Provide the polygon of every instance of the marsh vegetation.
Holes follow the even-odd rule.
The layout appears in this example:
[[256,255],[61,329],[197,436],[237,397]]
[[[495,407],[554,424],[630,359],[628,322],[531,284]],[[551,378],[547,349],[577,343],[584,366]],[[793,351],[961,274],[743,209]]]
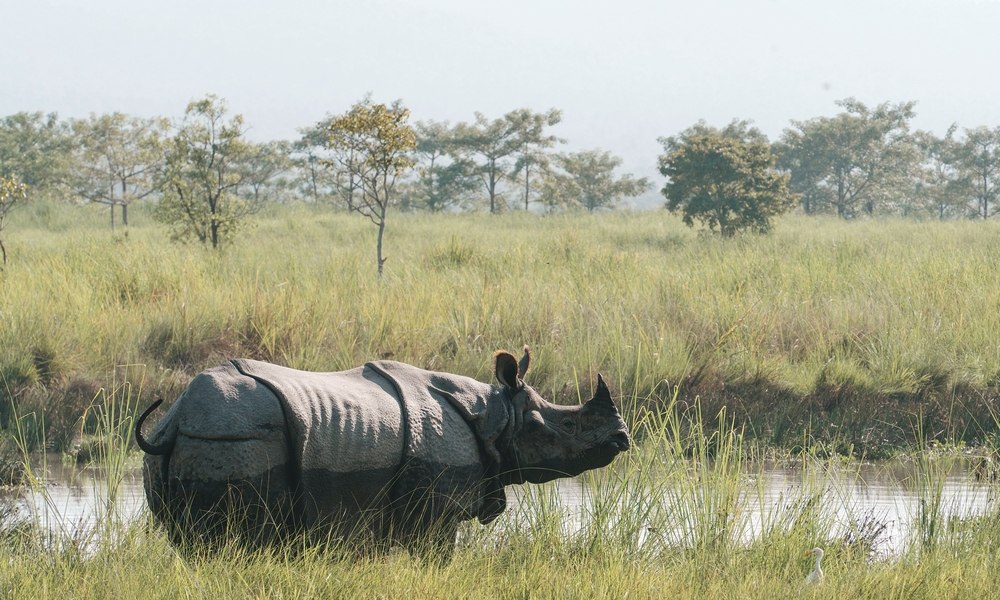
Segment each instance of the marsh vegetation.
[[552,216],[399,214],[383,281],[378,283],[364,267],[373,232],[362,219],[309,207],[278,207],[241,240],[213,255],[200,247],[174,245],[139,212],[128,238],[109,236],[97,212],[40,204],[23,214],[32,220],[18,233],[17,257],[0,277],[0,426],[9,431],[13,412],[38,416],[28,444],[63,451],[81,442],[97,425],[90,406],[100,391],[127,379],[146,404],[155,396],[172,400],[192,375],[228,356],[257,358],[307,370],[343,370],[379,357],[489,380],[493,350],[530,344],[536,352],[531,384],[547,398],[566,403],[589,397],[596,372],[603,372],[618,396],[639,398],[633,418],[665,411],[677,387],[682,411],[698,396],[708,426],[724,406],[748,439],[770,446],[880,458],[917,443],[916,430],[929,440],[983,445],[995,439],[994,403],[1000,383],[1000,289],[994,284],[1000,240],[993,222],[842,221],[792,217],[780,220],[773,235],[724,240],[692,233],[675,220],[651,213]]
[[[244,237],[219,252],[173,244],[137,210],[127,238],[109,235],[100,214],[39,203],[25,210],[10,264],[0,275],[0,384],[4,474],[44,490],[27,457],[34,451],[87,452],[108,472],[107,508],[91,532],[58,537],[10,509],[4,515],[0,593],[15,597],[127,597],[140,588],[157,597],[625,597],[787,597],[798,593],[811,564],[803,551],[823,546],[826,579],[817,596],[899,597],[988,596],[995,587],[1000,508],[991,496],[976,516],[954,516],[943,499],[943,481],[966,447],[986,455],[996,445],[1000,323],[995,273],[1000,240],[993,222],[924,223],[783,217],[769,237],[700,237],[664,215],[398,215],[382,283],[370,276],[371,227],[348,215],[299,206],[274,208]],[[127,433],[137,408],[158,395],[171,400],[195,373],[227,356],[246,356],[311,370],[342,370],[381,356],[488,380],[492,351],[528,343],[536,350],[531,383],[545,397],[563,403],[589,398],[596,371],[607,377],[638,445],[608,469],[580,479],[589,496],[584,514],[569,518],[551,486],[529,492],[495,527],[468,526],[451,563],[430,565],[402,551],[365,559],[337,545],[252,553],[235,547],[207,555],[180,553],[148,520],[126,518],[111,500],[135,458]],[[909,518],[912,533],[896,553],[873,552],[880,524],[838,502],[834,475],[864,459],[908,455],[919,500]],[[790,461],[803,479],[781,502],[753,503],[766,460]]]

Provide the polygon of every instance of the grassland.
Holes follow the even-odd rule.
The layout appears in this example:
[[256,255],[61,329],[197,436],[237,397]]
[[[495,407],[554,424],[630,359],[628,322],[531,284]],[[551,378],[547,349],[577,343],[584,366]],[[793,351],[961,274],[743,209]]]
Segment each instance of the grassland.
[[[534,488],[527,501],[490,528],[466,527],[454,561],[431,565],[403,552],[361,559],[345,548],[311,548],[258,553],[232,547],[210,555],[180,553],[155,527],[108,512],[91,532],[61,540],[0,510],[0,596],[16,598],[184,597],[557,598],[997,597],[1000,509],[992,499],[986,513],[972,519],[949,519],[941,508],[942,477],[955,457],[928,450],[928,440],[996,444],[995,406],[1000,370],[1000,288],[997,284],[1000,230],[994,223],[845,222],[791,217],[778,222],[774,235],[725,241],[696,234],[662,213],[586,215],[396,215],[389,223],[386,281],[375,281],[374,229],[360,217],[299,207],[273,210],[222,252],[173,244],[137,210],[127,237],[109,232],[102,213],[41,204],[18,214],[7,239],[12,261],[0,275],[0,417],[8,465],[41,491],[26,454],[42,445],[67,450],[86,433],[99,463],[116,478],[128,467],[128,430],[136,408],[158,395],[171,399],[198,370],[238,354],[309,369],[340,370],[382,356],[489,380],[491,352],[531,343],[536,355],[529,381],[546,396],[567,403],[589,395],[596,371],[607,376],[639,443],[610,468],[584,477],[592,499],[578,529],[569,529],[552,487]],[[913,452],[920,502],[911,516],[913,535],[898,556],[873,555],[878,527],[830,500],[831,474],[845,465],[831,453],[878,457],[902,449]],[[803,484],[770,514],[754,514],[752,500],[766,448],[784,448],[802,470]],[[825,583],[815,589],[801,586],[810,563],[801,553],[817,544],[827,549]]]
[[194,373],[230,355],[255,357],[305,369],[336,370],[387,357],[489,380],[492,351],[530,344],[536,352],[530,382],[546,396],[569,403],[589,394],[597,371],[605,373],[618,397],[634,399],[637,410],[661,410],[678,387],[683,408],[697,397],[710,422],[724,405],[752,439],[771,446],[881,456],[916,443],[915,430],[937,440],[988,444],[997,433],[993,410],[1000,385],[1000,225],[976,222],[842,221],[795,217],[780,220],[773,235],[727,240],[696,234],[662,212],[541,217],[523,214],[397,215],[389,222],[387,276],[381,284],[375,278],[374,227],[358,216],[302,207],[276,207],[221,252],[167,242],[164,230],[136,210],[128,236],[110,233],[103,211],[42,204],[18,214],[7,240],[12,259],[0,277],[0,426],[9,429],[12,413],[43,415],[45,425],[34,437],[59,450],[95,426],[85,412],[99,391],[128,380],[145,402],[158,395],[171,400]]

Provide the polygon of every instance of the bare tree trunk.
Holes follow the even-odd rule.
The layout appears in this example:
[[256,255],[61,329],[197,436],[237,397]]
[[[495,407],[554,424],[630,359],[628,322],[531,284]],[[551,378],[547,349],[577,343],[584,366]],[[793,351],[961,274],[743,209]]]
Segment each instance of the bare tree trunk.
[[837,203],[837,207],[838,217],[842,218],[846,218],[846,202],[844,185],[843,180],[838,180]]
[[317,178],[318,177],[314,162],[315,162],[315,158],[311,155],[308,160],[309,161],[310,177],[310,185],[314,202],[315,201],[318,201],[319,197],[318,191]]
[[528,211],[529,207],[530,187],[530,163],[525,165],[525,211]]
[[491,163],[489,170],[488,190],[490,201],[490,214],[496,214],[496,187],[497,183],[496,174],[496,167],[495,163]]
[[7,255],[5,247],[3,243],[2,239],[0,239],[0,254],[2,254],[2,264],[6,266],[7,260]]
[[122,196],[121,194],[122,203],[121,201],[122,224],[126,229],[126,236],[128,224],[127,217],[127,204],[126,199],[127,185],[124,179],[121,182],[121,186]]
[[378,223],[377,248],[377,269],[378,279],[381,281],[383,277],[383,267],[386,259],[383,256],[383,238],[385,227],[385,214],[384,211]]
[[988,219],[989,215],[988,208],[988,183],[986,175],[983,175],[982,200],[982,216],[984,220]]

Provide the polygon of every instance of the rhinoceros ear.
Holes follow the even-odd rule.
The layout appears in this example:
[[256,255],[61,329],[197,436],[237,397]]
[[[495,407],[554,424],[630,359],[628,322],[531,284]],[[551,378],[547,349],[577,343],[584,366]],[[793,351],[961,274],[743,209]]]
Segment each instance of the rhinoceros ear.
[[495,355],[495,374],[498,381],[501,385],[511,390],[519,390],[524,384],[518,376],[519,368],[517,361],[513,355],[505,351],[498,351]]
[[523,381],[529,368],[531,359],[530,350],[528,345],[524,345],[523,350],[524,353],[518,364],[518,377]]

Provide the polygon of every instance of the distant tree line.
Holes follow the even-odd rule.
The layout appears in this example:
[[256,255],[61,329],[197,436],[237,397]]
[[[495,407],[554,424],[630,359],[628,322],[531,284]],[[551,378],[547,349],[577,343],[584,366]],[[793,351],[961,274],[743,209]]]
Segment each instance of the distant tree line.
[[[668,209],[680,212],[689,225],[694,218],[727,234],[716,213],[739,214],[745,219],[738,227],[767,230],[770,217],[796,205],[806,215],[833,214],[845,219],[888,215],[938,219],[969,218],[988,219],[1000,212],[1000,128],[977,127],[960,129],[954,124],[941,136],[910,128],[915,114],[915,102],[883,103],[872,108],[850,97],[837,103],[842,110],[834,116],[792,122],[777,141],[770,143],[763,134],[745,122],[735,121],[721,130],[700,123],[674,137],[661,138],[665,152],[660,158],[660,170],[669,180],[663,190]],[[700,163],[689,155],[697,148],[712,148],[713,153],[702,152]],[[727,189],[714,200],[707,200],[711,190]],[[704,186],[692,188],[689,181],[701,176]],[[728,176],[740,185],[715,181]],[[750,155],[756,156],[757,166],[751,166]]]
[[[212,95],[190,102],[181,119],[143,118],[115,113],[61,121],[56,114],[20,112],[0,119],[0,178],[7,182],[9,199],[46,197],[106,205],[111,228],[128,226],[128,207],[138,201],[155,201],[157,218],[168,224],[173,237],[217,246],[240,229],[246,217],[268,202],[325,202],[362,213],[377,223],[390,204],[405,211],[516,210],[558,211],[615,209],[623,199],[645,194],[652,182],[620,171],[622,160],[602,149],[559,153],[563,141],[551,132],[563,117],[557,108],[542,112],[519,108],[494,119],[476,112],[470,122],[406,121],[410,114],[397,102],[389,108],[366,99],[354,105],[383,114],[355,118],[356,132],[343,129],[350,112],[332,115],[301,129],[297,140],[260,143],[248,141],[243,117],[229,114],[225,101]],[[663,148],[658,170],[668,179],[662,190],[668,209],[728,236],[743,230],[768,231],[773,216],[796,207],[807,215],[832,214],[848,220],[859,216],[898,215],[923,218],[989,218],[997,213],[1000,190],[1000,129],[951,127],[943,136],[912,130],[915,102],[871,106],[846,98],[837,115],[792,122],[774,142],[747,122],[735,121],[722,129],[699,123],[674,136],[660,138]],[[379,152],[392,148],[396,161],[383,164],[381,188],[365,191],[362,166],[371,174],[374,145],[394,115],[394,135],[413,136],[412,142],[382,145]],[[367,204],[375,199],[386,204],[382,209]]]
[[[330,128],[334,115],[302,129],[298,140],[256,143],[246,140],[247,127],[241,115],[229,116],[225,100],[210,95],[191,103],[180,120],[137,118],[119,112],[63,121],[55,114],[20,112],[0,119],[0,174],[17,178],[37,195],[124,207],[137,200],[177,191],[178,161],[183,157],[212,162],[218,182],[247,199],[282,202],[297,198],[308,201],[342,201],[336,179],[345,175],[332,158]],[[415,170],[400,189],[400,202],[404,209],[437,211],[481,208],[496,212],[535,205],[551,209],[578,206],[592,210],[612,206],[642,186],[627,186],[616,196],[596,203],[582,194],[576,195],[546,180],[550,177],[572,175],[577,164],[601,156],[583,175],[618,180],[614,173],[622,161],[603,151],[559,154],[552,149],[563,141],[548,131],[563,118],[557,109],[542,113],[520,108],[493,120],[477,112],[472,123],[423,121],[413,124],[418,144],[412,151]],[[558,199],[542,198],[543,183],[560,192]],[[218,169],[223,163],[226,176],[220,178]],[[207,153],[192,155],[199,146]]]

